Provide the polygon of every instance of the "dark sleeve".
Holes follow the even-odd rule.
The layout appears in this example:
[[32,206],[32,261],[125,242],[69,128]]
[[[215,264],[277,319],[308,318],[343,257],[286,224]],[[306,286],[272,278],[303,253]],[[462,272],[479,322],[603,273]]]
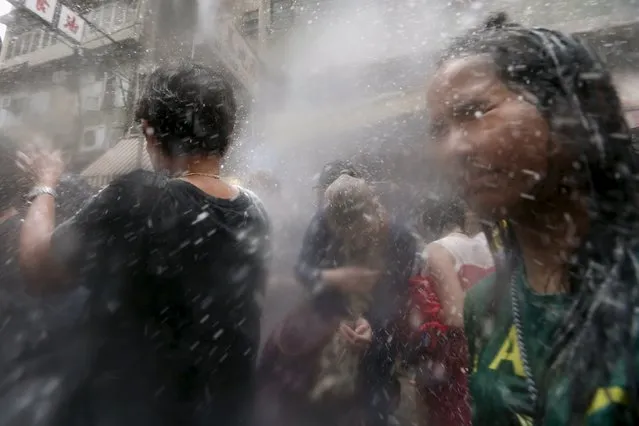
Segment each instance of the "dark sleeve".
[[55,260],[62,266],[65,271],[73,277],[85,273],[108,261],[104,256],[105,250],[126,247],[120,244],[123,240],[136,238],[143,225],[139,220],[134,219],[138,214],[141,207],[141,195],[146,192],[144,186],[144,180],[135,172],[113,182],[102,190],[86,203],[83,208],[72,217],[58,226],[54,230],[51,241],[51,249]]
[[317,213],[313,218],[305,234],[300,254],[295,269],[297,279],[309,290],[313,293],[321,291],[321,284],[319,278],[321,270],[320,265],[327,246],[329,242],[329,235],[326,223],[321,213]]

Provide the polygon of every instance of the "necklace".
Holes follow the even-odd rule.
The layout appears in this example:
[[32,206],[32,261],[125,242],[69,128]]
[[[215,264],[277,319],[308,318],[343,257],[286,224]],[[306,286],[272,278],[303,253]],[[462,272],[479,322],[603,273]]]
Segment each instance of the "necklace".
[[182,173],[179,177],[198,176],[208,177],[210,178],[217,179],[221,179],[220,175],[200,172],[184,172],[186,173]]
[[519,303],[519,292],[516,287],[518,283],[517,280],[518,274],[521,270],[521,268],[515,268],[512,273],[510,282],[511,290],[511,302],[513,318],[513,322],[515,326],[516,336],[523,368],[525,375],[528,390],[533,406],[537,403],[538,391],[533,375],[524,341],[522,321]]

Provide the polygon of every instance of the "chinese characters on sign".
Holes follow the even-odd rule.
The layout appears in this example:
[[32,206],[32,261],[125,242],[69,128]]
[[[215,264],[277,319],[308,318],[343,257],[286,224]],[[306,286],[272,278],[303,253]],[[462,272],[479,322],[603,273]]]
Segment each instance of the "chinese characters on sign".
[[61,9],[60,17],[58,23],[58,29],[64,33],[68,36],[81,43],[84,32],[85,21],[76,13],[71,10],[67,7],[63,5]]
[[37,0],[36,5],[36,10],[39,12],[46,13],[49,7],[49,5],[48,1],[44,0]]
[[52,23],[54,16],[57,4],[57,0],[25,0],[25,7],[36,14],[47,22]]

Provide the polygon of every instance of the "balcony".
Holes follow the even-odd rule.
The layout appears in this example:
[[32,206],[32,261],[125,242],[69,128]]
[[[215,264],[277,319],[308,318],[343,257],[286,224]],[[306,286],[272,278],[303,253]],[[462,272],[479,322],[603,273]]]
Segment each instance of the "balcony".
[[[73,52],[73,44],[53,30],[39,23],[34,25],[35,20],[29,18],[26,12],[17,12],[10,12],[11,17],[2,17],[3,21],[7,23],[8,28],[5,46],[0,56],[0,69],[7,69],[25,63],[32,65],[37,65],[71,56]],[[120,0],[103,4],[85,14],[86,19],[101,31],[86,26],[81,47],[88,49],[95,49],[112,44],[111,38],[118,42],[130,39],[136,40],[140,37],[141,26],[138,18],[139,14],[139,1]],[[102,32],[108,34],[110,38],[104,36]]]

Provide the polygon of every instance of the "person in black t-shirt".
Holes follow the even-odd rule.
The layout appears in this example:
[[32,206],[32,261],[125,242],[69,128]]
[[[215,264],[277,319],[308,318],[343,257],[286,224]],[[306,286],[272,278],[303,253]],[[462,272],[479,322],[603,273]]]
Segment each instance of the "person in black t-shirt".
[[[59,156],[49,153],[33,152],[28,163],[38,184],[21,234],[20,261],[32,289],[43,294],[77,281],[91,289],[86,317],[73,342],[65,342],[68,354],[53,359],[76,359],[74,371],[54,371],[49,374],[66,374],[66,379],[53,393],[59,403],[48,411],[52,425],[146,426],[205,425],[236,426],[250,422],[255,362],[259,342],[260,310],[257,299],[264,287],[269,250],[269,223],[261,203],[251,192],[226,183],[219,177],[221,162],[231,142],[236,110],[231,87],[225,79],[205,66],[188,64],[159,68],[149,77],[136,110],[156,173],[136,171],[115,180],[65,223],[55,226],[53,190],[63,169]],[[49,397],[32,397],[32,406],[15,415],[27,418],[19,424],[33,424],[27,414],[52,405]],[[17,392],[19,382],[11,390]]]

